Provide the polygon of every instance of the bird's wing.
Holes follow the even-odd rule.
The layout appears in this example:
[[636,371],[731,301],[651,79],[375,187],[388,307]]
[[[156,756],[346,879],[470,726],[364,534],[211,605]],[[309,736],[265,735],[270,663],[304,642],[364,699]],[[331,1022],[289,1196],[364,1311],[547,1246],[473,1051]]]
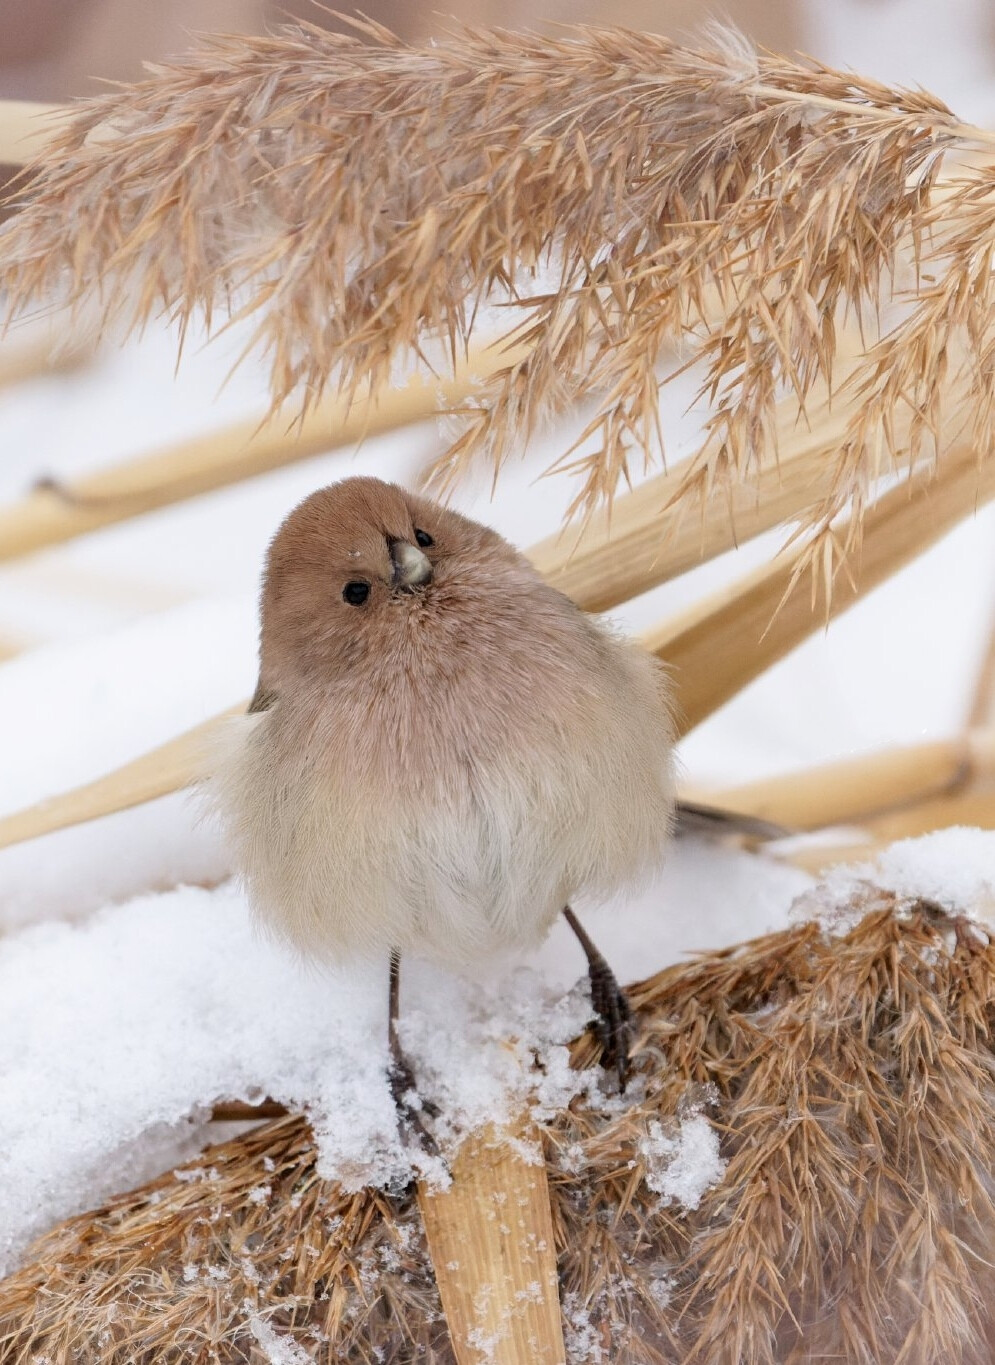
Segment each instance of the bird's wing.
[[271,708],[278,698],[278,694],[273,690],[265,686],[260,678],[248,707],[248,714],[261,713]]
[[788,837],[793,831],[769,821],[744,814],[693,802],[678,801],[675,812],[676,818],[675,833],[678,837],[690,835],[716,839],[737,835],[763,841],[771,841]]

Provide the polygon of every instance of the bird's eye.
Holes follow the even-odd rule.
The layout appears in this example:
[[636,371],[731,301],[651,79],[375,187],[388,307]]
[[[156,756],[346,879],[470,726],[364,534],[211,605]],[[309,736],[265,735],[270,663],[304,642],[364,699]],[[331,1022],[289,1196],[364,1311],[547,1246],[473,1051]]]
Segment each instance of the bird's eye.
[[425,548],[432,546],[434,543],[432,536],[420,529],[415,528],[415,538],[418,546]]
[[370,590],[369,583],[357,580],[348,582],[344,587],[342,596],[345,602],[354,606],[358,606],[364,603],[369,596]]

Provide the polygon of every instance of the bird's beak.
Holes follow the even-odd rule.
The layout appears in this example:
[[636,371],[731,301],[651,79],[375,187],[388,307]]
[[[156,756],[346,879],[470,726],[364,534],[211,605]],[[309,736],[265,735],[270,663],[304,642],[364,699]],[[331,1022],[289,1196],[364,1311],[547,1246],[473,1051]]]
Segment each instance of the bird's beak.
[[407,591],[422,587],[431,582],[433,575],[433,568],[430,561],[420,548],[406,541],[394,540],[389,543],[389,550],[393,566],[392,582],[394,587]]

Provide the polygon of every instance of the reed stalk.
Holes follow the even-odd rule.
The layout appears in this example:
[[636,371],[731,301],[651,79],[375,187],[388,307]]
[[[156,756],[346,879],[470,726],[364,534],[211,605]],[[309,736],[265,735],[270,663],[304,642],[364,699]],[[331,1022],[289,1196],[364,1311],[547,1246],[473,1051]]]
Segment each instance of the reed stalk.
[[779,824],[793,831],[812,831],[839,825],[875,826],[873,818],[893,811],[895,820],[902,821],[904,808],[921,808],[926,804],[965,796],[978,784],[995,781],[995,730],[986,729],[947,739],[884,750],[712,792],[709,799],[725,808]]
[[262,423],[254,418],[186,441],[167,450],[119,464],[71,482],[42,484],[19,503],[0,508],[0,560],[15,558],[92,531],[273,470],[299,460],[437,415],[471,399],[488,374],[508,363],[509,353],[499,346],[472,354],[449,375],[433,380],[417,373],[405,385],[374,396],[360,394],[351,402],[342,396],[332,397],[296,420],[280,417]]
[[33,379],[72,371],[82,366],[92,357],[95,347],[88,340],[79,340],[68,345],[57,342],[50,329],[39,329],[35,334],[6,340],[0,350],[0,388],[9,388]]
[[968,716],[968,724],[971,729],[995,724],[995,619],[993,619],[989,632],[987,644],[972,694]]
[[[699,603],[645,636],[644,644],[671,667],[677,697],[679,734],[688,732],[805,639],[821,622],[826,624],[937,541],[995,494],[995,464],[979,462],[970,447],[962,446],[945,457],[936,474],[920,473],[908,486],[900,485],[881,497],[865,515],[862,553],[852,572],[832,578],[835,559],[825,556],[823,577],[813,579],[811,594],[798,590],[800,577],[809,564],[809,548],[803,545]],[[845,541],[852,528],[845,523],[836,533]]]
[[[818,876],[824,875],[837,865],[872,863],[877,855],[896,841],[919,837],[939,830],[961,827],[995,830],[995,787],[989,778],[974,788],[928,798],[886,813],[861,820],[861,837],[843,836],[832,842],[807,843],[778,853],[780,859]],[[983,907],[990,922],[995,924],[995,900]]]
[[[486,1129],[468,1138],[452,1163],[450,1187],[436,1191],[420,1185],[418,1195],[425,1233],[457,1365],[566,1365],[548,1179],[536,1131]],[[523,1141],[533,1150],[529,1160]]]
[[72,114],[68,106],[50,103],[14,100],[0,100],[0,165],[19,166],[32,161],[41,154],[54,133],[62,127]]
[[803,415],[794,399],[778,405],[779,457],[760,460],[755,480],[705,492],[696,508],[682,495],[695,468],[695,455],[675,465],[669,472],[652,477],[589,516],[579,536],[568,528],[543,540],[527,553],[547,581],[589,611],[602,612],[613,608],[777,526],[799,520],[828,487],[832,472],[827,459],[844,434],[846,414],[824,403]]

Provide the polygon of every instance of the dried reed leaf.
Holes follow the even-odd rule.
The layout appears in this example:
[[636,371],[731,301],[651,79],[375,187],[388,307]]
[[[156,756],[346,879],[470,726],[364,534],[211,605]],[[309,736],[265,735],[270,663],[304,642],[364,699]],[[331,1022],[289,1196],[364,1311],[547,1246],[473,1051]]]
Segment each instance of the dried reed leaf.
[[[613,497],[636,449],[647,459],[658,446],[658,359],[664,343],[685,343],[702,362],[711,433],[698,470],[707,483],[751,476],[761,452],[771,450],[777,397],[792,391],[803,404],[817,381],[833,382],[838,326],[853,316],[872,344],[849,384],[860,400],[831,464],[832,481],[808,517],[820,533],[807,552],[810,567],[854,550],[870,486],[898,461],[930,455],[952,391],[970,399],[963,437],[987,458],[995,433],[995,208],[989,159],[962,168],[935,193],[943,156],[991,152],[993,136],[962,123],[935,97],[755,50],[731,35],[699,49],[620,29],[565,29],[556,37],[462,30],[437,45],[409,47],[375,24],[359,23],[350,37],[299,24],[264,37],[212,38],[186,60],[155,68],[144,82],[80,104],[34,165],[3,236],[0,281],[14,311],[48,300],[90,300],[132,327],[163,311],[185,325],[195,312],[251,318],[271,365],[274,403],[296,392],[312,405],[329,383],[350,396],[364,383],[382,386],[407,356],[464,351],[482,309],[508,302],[508,333],[531,348],[496,375],[437,471],[444,483],[476,455],[496,468],[552,415],[578,399],[594,403],[598,454],[562,460],[579,475],[578,509]],[[829,523],[852,505],[851,537],[840,543]],[[911,417],[904,441],[893,432],[898,412]],[[901,301],[879,330],[882,303]]]
[[[981,932],[923,902],[909,904],[868,885],[837,910],[863,919],[831,936],[815,922],[669,968],[633,991],[640,1029],[637,1082],[627,1106],[608,1110],[576,1103],[543,1127],[568,1359],[633,1364],[796,1365],[819,1358],[866,1365],[898,1360],[924,1365],[982,1365],[993,1348],[995,1210],[990,1155],[995,1145],[995,1059],[991,1023],[995,1006],[995,950]],[[31,1261],[0,1285],[0,1352],[6,1365],[77,1359],[119,1365],[199,1359],[230,1365],[250,1359],[266,1327],[288,1354],[292,1343],[321,1359],[453,1362],[415,1200],[368,1191],[350,1196],[315,1174],[316,1153],[305,1120],[288,1117],[205,1153],[198,1162],[57,1227],[34,1245]],[[690,1212],[648,1188],[649,1144],[700,1105],[720,1137],[725,1174]],[[575,1065],[592,1065],[599,1045],[589,1034],[574,1047]]]

